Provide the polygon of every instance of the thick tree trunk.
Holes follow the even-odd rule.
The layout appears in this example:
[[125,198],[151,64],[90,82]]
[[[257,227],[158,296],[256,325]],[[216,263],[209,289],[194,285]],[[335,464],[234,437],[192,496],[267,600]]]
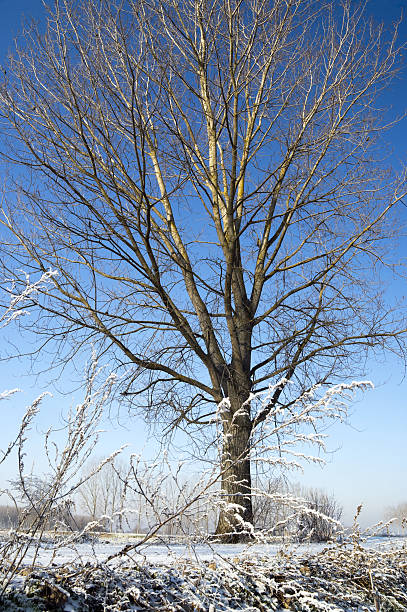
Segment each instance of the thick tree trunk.
[[233,543],[245,541],[251,538],[250,528],[253,523],[253,513],[251,491],[251,483],[250,442],[251,431],[250,406],[242,408],[243,401],[241,397],[231,401],[231,411],[224,415],[222,455],[221,460],[221,482],[225,505],[221,508],[215,535],[225,542]]

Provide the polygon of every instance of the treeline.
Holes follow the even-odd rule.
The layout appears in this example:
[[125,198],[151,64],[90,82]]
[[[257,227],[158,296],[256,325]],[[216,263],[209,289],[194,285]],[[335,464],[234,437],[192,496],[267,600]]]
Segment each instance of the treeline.
[[[136,490],[131,487],[123,464],[117,461],[106,465],[101,469],[95,469],[96,463],[89,464],[83,472],[83,483],[72,499],[66,499],[61,503],[55,503],[46,518],[45,529],[81,531],[90,527],[90,531],[111,532],[148,533],[159,524],[159,534],[175,536],[206,536],[214,532],[217,524],[219,509],[214,503],[210,491],[206,496],[196,495],[201,485],[198,476],[189,478],[174,478],[160,474],[159,481],[151,479],[151,489]],[[281,478],[258,484],[259,495],[253,497],[254,522],[253,529],[273,537],[313,541],[327,541],[333,538],[339,530],[342,508],[333,495],[318,489],[304,488],[297,485],[288,485]],[[23,492],[18,481],[10,483],[14,488],[16,503],[0,505],[0,529],[30,528],[38,518],[38,514],[51,489],[51,484],[47,480],[32,476],[25,479]],[[185,500],[195,498],[195,501],[185,510]]]
[[[16,529],[21,527],[21,522],[23,515],[24,509],[17,506],[2,504],[0,507],[0,529],[3,530]],[[90,517],[82,514],[72,514],[68,513],[62,517],[61,525],[66,525],[67,529],[72,530],[83,530],[90,521]],[[55,528],[56,524],[56,519],[48,521],[49,530]],[[25,519],[26,525],[29,528],[29,519]]]

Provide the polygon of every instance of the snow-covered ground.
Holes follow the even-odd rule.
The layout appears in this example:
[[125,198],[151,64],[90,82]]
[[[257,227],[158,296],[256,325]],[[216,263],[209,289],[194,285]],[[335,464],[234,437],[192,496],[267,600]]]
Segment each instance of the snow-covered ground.
[[[121,533],[117,537],[111,536],[107,539],[97,538],[93,541],[73,544],[56,546],[51,539],[40,544],[39,548],[31,547],[26,555],[25,564],[30,564],[35,554],[35,564],[47,567],[51,563],[62,565],[73,563],[102,563],[109,557],[120,554],[124,547],[129,547],[126,552],[126,559],[130,557],[137,562],[145,561],[150,565],[173,565],[175,561],[187,560],[195,562],[206,562],[218,559],[244,559],[250,556],[263,558],[273,556],[280,552],[297,556],[306,557],[320,552],[328,546],[323,543],[311,543],[295,544],[291,543],[255,544],[231,544],[225,545],[219,544],[179,543],[151,542],[140,545],[137,540],[131,537],[127,538]],[[374,537],[363,542],[363,548],[374,549],[383,552],[399,548],[407,544],[407,538],[401,537]],[[348,546],[353,546],[351,541]]]

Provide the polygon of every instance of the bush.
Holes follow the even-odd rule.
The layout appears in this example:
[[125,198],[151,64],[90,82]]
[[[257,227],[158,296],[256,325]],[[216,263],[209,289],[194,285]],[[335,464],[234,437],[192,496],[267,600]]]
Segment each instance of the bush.
[[332,539],[338,529],[343,510],[343,508],[337,501],[331,493],[331,495],[321,490],[312,488],[304,491],[303,495],[306,509],[301,514],[298,520],[298,533],[300,541],[306,539],[317,542],[325,542]]

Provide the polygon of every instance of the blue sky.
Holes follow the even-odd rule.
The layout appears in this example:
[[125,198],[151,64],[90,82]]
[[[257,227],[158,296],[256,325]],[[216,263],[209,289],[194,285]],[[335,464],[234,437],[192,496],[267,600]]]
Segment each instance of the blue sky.
[[[329,431],[328,447],[333,451],[326,457],[328,464],[322,469],[318,467],[306,467],[304,474],[293,475],[293,479],[310,486],[321,487],[334,494],[345,507],[345,521],[349,523],[358,504],[363,503],[365,509],[361,521],[366,525],[380,519],[386,507],[407,500],[406,476],[407,454],[407,380],[403,380],[403,366],[394,356],[389,356],[383,364],[371,360],[366,366],[366,377],[375,383],[375,390],[367,392],[352,408],[352,415],[348,426],[336,424]],[[18,419],[24,412],[24,408],[36,395],[36,390],[46,388],[46,374],[38,380],[29,374],[29,364],[23,361],[10,363],[0,362],[0,389],[18,387],[23,388],[24,392],[2,404],[3,415],[0,431],[0,448],[4,448],[15,430]],[[39,18],[44,14],[41,0],[0,0],[0,61],[3,62],[8,49],[12,48],[13,38],[19,31],[24,16]],[[100,449],[100,454],[108,453],[128,440],[132,442],[131,450],[135,453],[147,447],[148,436],[146,428],[141,422],[127,421],[125,429],[112,422],[104,425],[109,428],[109,435],[105,434]],[[367,11],[377,19],[389,26],[397,19],[403,9],[407,19],[407,1],[387,0],[376,0],[369,3]],[[59,421],[61,410],[72,402],[71,398],[56,394],[53,389],[54,398],[45,400],[39,427],[45,429],[51,424]],[[394,149],[394,160],[397,165],[407,159],[407,121],[403,120],[388,136]],[[407,106],[407,70],[386,95],[386,104],[391,105],[400,115]],[[36,469],[40,471],[43,464],[39,458],[37,437],[33,434],[32,451],[36,461]],[[405,294],[405,281],[395,281],[389,290],[400,295]],[[77,374],[67,370],[61,380],[61,389],[67,386]],[[400,39],[407,42],[407,22],[401,26]],[[406,237],[400,237],[400,258],[406,251]],[[0,481],[13,476],[12,467],[0,474]],[[17,344],[22,342],[16,328],[9,331]]]

